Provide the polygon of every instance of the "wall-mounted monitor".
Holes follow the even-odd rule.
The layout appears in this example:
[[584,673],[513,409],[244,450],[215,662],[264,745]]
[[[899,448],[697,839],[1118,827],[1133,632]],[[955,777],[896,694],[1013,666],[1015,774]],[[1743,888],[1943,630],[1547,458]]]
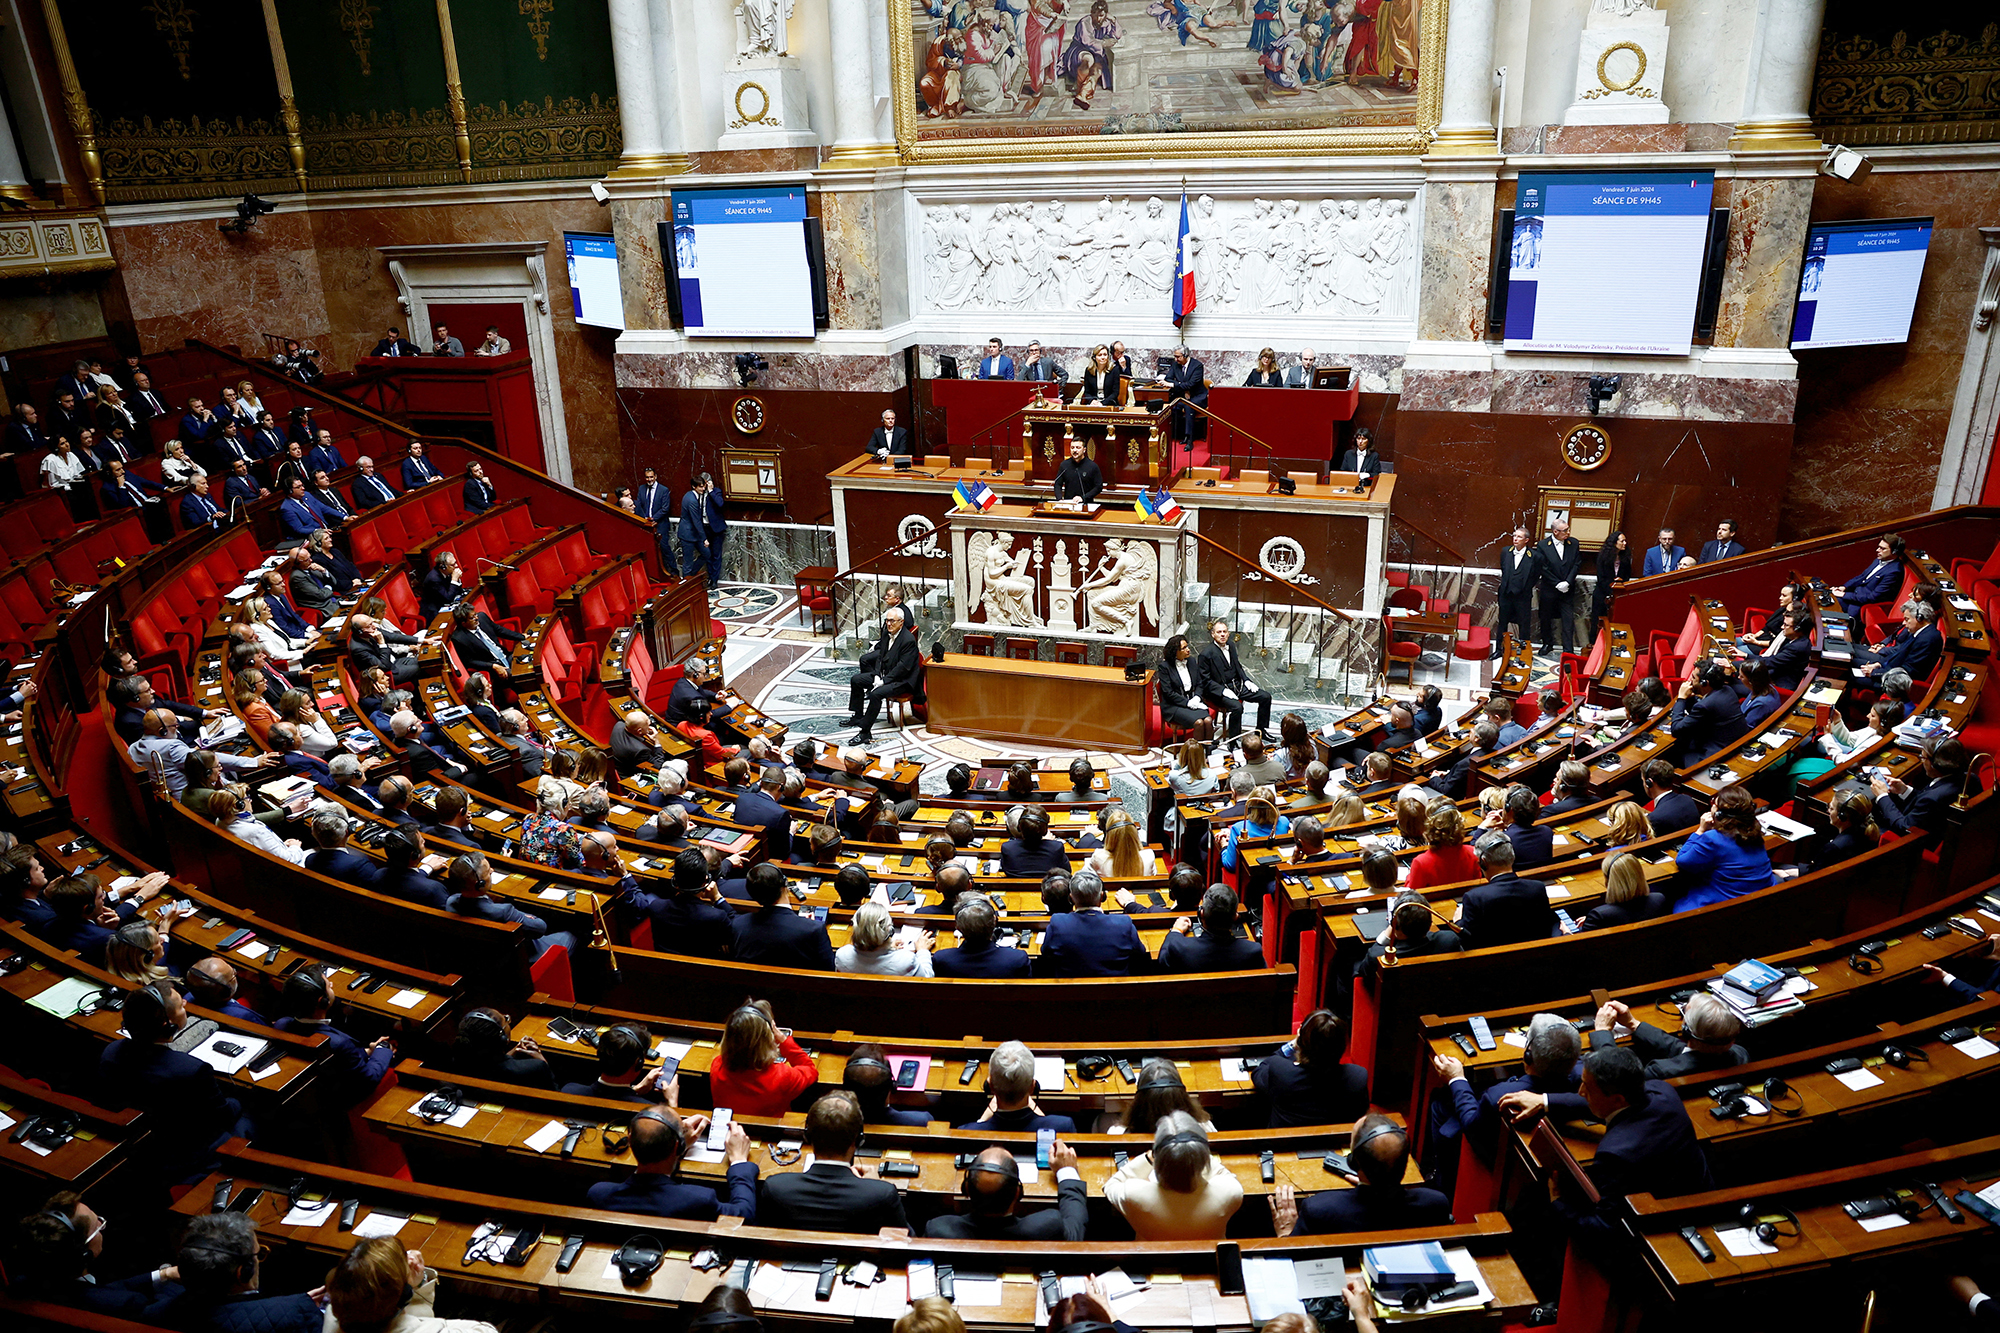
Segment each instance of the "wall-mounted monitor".
[[1794,350],[1899,343],[1907,341],[1934,222],[1933,217],[1817,223],[1809,227],[1790,345]]
[[574,317],[577,323],[620,330],[625,328],[616,243],[613,235],[565,232],[564,237],[569,282]]
[[1711,171],[1606,171],[1523,174],[1519,178],[1507,260],[1504,345],[1508,350],[1665,355],[1689,354],[1702,282],[1714,178]]
[[803,185],[762,190],[678,189],[671,192],[669,224],[663,226],[663,253],[670,283],[676,292],[681,327],[691,336],[746,338],[813,337],[815,325],[813,272],[808,255],[807,194]]

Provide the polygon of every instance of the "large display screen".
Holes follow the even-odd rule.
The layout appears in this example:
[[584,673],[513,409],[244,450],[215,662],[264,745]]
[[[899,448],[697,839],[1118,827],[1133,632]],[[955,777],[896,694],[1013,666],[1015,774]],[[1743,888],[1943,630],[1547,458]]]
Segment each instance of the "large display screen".
[[1508,350],[1681,355],[1690,351],[1707,239],[1714,180],[1712,171],[1606,171],[1582,173],[1524,173],[1520,176],[1509,248],[1504,344]]
[[625,328],[616,243],[612,235],[564,232],[564,239],[573,312],[577,323],[621,330]]
[[689,336],[764,337],[812,337],[814,332],[812,286],[805,239],[806,191],[800,187],[780,191],[674,190],[671,197],[673,244],[671,266],[677,280],[683,326]]
[[1917,218],[1818,223],[1809,228],[1790,346],[1795,349],[1840,347],[1905,342],[1909,331],[1935,219]]

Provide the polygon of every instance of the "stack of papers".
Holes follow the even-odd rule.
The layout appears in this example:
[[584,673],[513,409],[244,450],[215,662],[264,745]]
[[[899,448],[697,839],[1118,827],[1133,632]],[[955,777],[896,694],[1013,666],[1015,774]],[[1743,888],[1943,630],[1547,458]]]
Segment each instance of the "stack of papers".
[[1736,1014],[1750,1027],[1758,1027],[1804,1007],[1803,1001],[1787,989],[1780,989],[1761,1002],[1755,1001],[1743,992],[1717,979],[1709,983],[1709,989],[1725,1001]]

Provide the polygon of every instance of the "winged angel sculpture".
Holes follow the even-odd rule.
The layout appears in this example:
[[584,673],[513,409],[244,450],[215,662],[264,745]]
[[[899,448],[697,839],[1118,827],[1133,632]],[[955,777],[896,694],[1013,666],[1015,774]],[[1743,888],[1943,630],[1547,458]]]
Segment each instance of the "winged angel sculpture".
[[980,531],[971,535],[968,545],[969,589],[973,605],[985,602],[987,623],[1018,628],[1043,628],[1044,622],[1035,609],[1036,581],[1025,572],[1033,550],[1012,551],[1013,534]]
[[1089,581],[1082,585],[1079,592],[1096,592],[1088,601],[1089,616],[1085,631],[1123,638],[1135,638],[1141,636],[1141,610],[1154,624],[1158,624],[1158,549],[1153,543],[1135,540],[1127,541],[1113,538],[1105,543],[1106,555]]

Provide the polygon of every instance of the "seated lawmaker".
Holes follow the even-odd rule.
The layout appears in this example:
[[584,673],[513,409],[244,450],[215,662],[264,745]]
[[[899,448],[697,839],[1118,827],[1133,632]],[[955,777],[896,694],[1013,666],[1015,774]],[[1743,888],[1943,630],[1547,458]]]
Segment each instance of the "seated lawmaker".
[[1047,811],[1037,805],[1025,809],[1016,823],[1016,836],[1002,844],[999,857],[1001,873],[1009,878],[1036,878],[1052,870],[1069,870],[1071,866],[1068,848],[1059,840],[1048,836],[1049,822]]
[[1669,905],[1666,895],[1651,891],[1645,872],[1645,863],[1631,854],[1615,854],[1607,857],[1604,867],[1605,896],[1603,902],[1591,909],[1578,924],[1578,931],[1613,927],[1654,919],[1667,913]]
[[732,922],[734,961],[768,967],[781,967],[834,972],[835,958],[825,925],[780,904],[786,886],[784,873],[774,864],[765,861],[751,868],[745,880],[747,894],[758,906],[753,912],[737,915]]
[[672,1104],[677,1098],[677,1085],[671,1080],[663,1080],[664,1066],[647,1067],[652,1043],[645,1030],[630,1024],[617,1024],[599,1035],[596,1050],[597,1077],[593,1080],[567,1083],[561,1089],[562,1095],[574,1097],[584,1096],[649,1104],[665,1102]]
[[1669,727],[1678,743],[1682,767],[1693,767],[1706,761],[1715,753],[1747,733],[1736,694],[1729,687],[1727,675],[1719,661],[1704,660],[1678,691]]
[[433,619],[445,608],[456,606],[464,594],[464,571],[457,555],[449,550],[438,554],[431,567],[416,585],[421,615],[427,622]]
[[1236,894],[1224,884],[1214,884],[1207,889],[1200,904],[1198,931],[1191,917],[1179,917],[1159,948],[1158,961],[1161,972],[1179,973],[1257,970],[1267,966],[1262,947],[1255,939],[1236,937],[1239,904]]
[[1592,1050],[1613,1044],[1621,1029],[1630,1039],[1632,1048],[1645,1059],[1645,1078],[1665,1080],[1698,1074],[1717,1074],[1749,1061],[1749,1052],[1736,1042],[1745,1027],[1740,1017],[1718,996],[1704,992],[1689,999],[1681,1009],[1681,1032],[1676,1036],[1635,1018],[1627,1004],[1609,1000],[1598,1009],[1590,1039]]
[[225,1212],[191,1218],[182,1234],[175,1265],[184,1291],[163,1307],[150,1312],[153,1319],[174,1328],[213,1333],[321,1333],[326,1317],[312,1297],[304,1293],[267,1297],[260,1292],[262,1246],[258,1242],[256,1226],[244,1212]]
[[1881,826],[1901,834],[1942,832],[1950,810],[1965,788],[1968,759],[1965,744],[1956,737],[1934,737],[1924,742],[1922,751],[1923,781],[1916,787],[1898,778],[1875,777],[1871,781],[1876,817]]
[[1132,1227],[1139,1240],[1221,1240],[1226,1233],[1229,1222],[1243,1201],[1243,1186],[1211,1152],[1208,1137],[1194,1117],[1184,1112],[1169,1112],[1155,1126],[1151,1151],[1130,1159],[1105,1184],[1105,1198]]
[[770,1003],[759,1000],[740,1005],[728,1018],[709,1072],[712,1104],[748,1116],[781,1116],[789,1109],[794,1099],[817,1084],[818,1072],[813,1057],[795,1042],[790,1029],[777,1028]]
[[144,1175],[169,1186],[206,1173],[215,1147],[230,1136],[252,1137],[254,1129],[235,1100],[224,1095],[217,1074],[207,1063],[169,1047],[187,1021],[186,1005],[177,986],[163,982],[137,988],[126,995],[121,1017],[124,1037],[107,1044],[98,1060],[96,1100],[107,1106],[126,1107],[146,1113],[147,1151],[142,1167]]
[[1381,474],[1383,467],[1381,457],[1376,451],[1371,428],[1364,426],[1355,428],[1351,447],[1342,452],[1336,471],[1358,474],[1363,484],[1371,484]]
[[1570,1020],[1551,1013],[1535,1014],[1528,1023],[1522,1054],[1523,1074],[1490,1084],[1483,1092],[1475,1091],[1465,1076],[1463,1062],[1454,1056],[1433,1056],[1433,1070],[1444,1081],[1453,1106],[1459,1136],[1464,1136],[1487,1155],[1498,1142],[1502,1121],[1498,1103],[1510,1093],[1524,1091],[1540,1094],[1576,1092],[1579,1079],[1578,1064],[1582,1051],[1580,1036]]
[[927,1110],[891,1106],[890,1099],[895,1090],[895,1078],[882,1047],[872,1043],[860,1043],[853,1048],[843,1068],[842,1086],[854,1095],[862,1111],[864,1122],[871,1125],[917,1127],[928,1125],[934,1119]]
[[954,1240],[1081,1241],[1086,1238],[1088,1216],[1087,1187],[1077,1167],[1076,1150],[1058,1139],[1051,1145],[1050,1158],[1057,1186],[1057,1206],[1019,1214],[1023,1193],[1020,1166],[1009,1147],[986,1148],[967,1166],[960,1194],[963,1212],[935,1217],[925,1227],[925,1238]]
[[1846,615],[1859,618],[1862,607],[1888,602],[1902,585],[1904,570],[1902,562],[1904,543],[1900,535],[1888,534],[1877,541],[1871,562],[1859,574],[1830,590]]
[[[1151,959],[1130,917],[1122,913],[1110,914],[1103,911],[1104,885],[1096,873],[1083,870],[1072,876],[1070,888],[1073,911],[1050,919],[1035,974],[1050,977],[1126,976],[1147,972]],[[1024,824],[1029,815],[1042,813],[1038,809],[1023,816]]]
[[1912,596],[1904,605],[1901,629],[1878,649],[1872,650],[1858,646],[1853,649],[1854,672],[1858,676],[1869,676],[1891,669],[1900,668],[1908,672],[1913,679],[1922,679],[1930,675],[1943,653],[1943,640],[1937,624],[1938,610],[1927,602]]
[[1482,870],[1488,877],[1488,882],[1466,892],[1460,900],[1458,916],[1453,928],[1471,948],[1485,948],[1549,938],[1558,925],[1543,881],[1522,879],[1514,872],[1514,846],[1503,834],[1487,833],[1476,846]]
[[1283,387],[1284,383],[1283,373],[1278,369],[1276,352],[1271,348],[1267,347],[1259,351],[1255,364],[1244,380],[1245,387]]
[[101,1280],[91,1271],[103,1257],[105,1220],[75,1192],[64,1190],[47,1199],[36,1212],[21,1219],[16,1229],[11,1294],[143,1323],[148,1306],[171,1299],[180,1293],[177,1268],[170,1264],[122,1279]]
[[709,1118],[697,1114],[684,1117],[667,1107],[648,1107],[637,1112],[628,1124],[628,1141],[636,1166],[622,1182],[603,1181],[588,1188],[585,1203],[590,1208],[710,1223],[720,1216],[735,1216],[756,1224],[758,1167],[750,1161],[751,1143],[740,1122],[728,1125],[725,1151],[728,1200],[722,1202],[713,1186],[674,1182],[673,1175],[684,1157],[707,1133]]
[[1354,1124],[1347,1155],[1355,1188],[1322,1190],[1312,1195],[1301,1205],[1291,1184],[1280,1185],[1273,1193],[1270,1204],[1276,1235],[1315,1235],[1398,1230],[1451,1224],[1450,1200],[1440,1191],[1423,1186],[1405,1186],[1403,1181],[1409,1162],[1408,1132],[1385,1114],[1365,1115]]
[[1329,1010],[1319,1009],[1302,1019],[1294,1039],[1251,1069],[1251,1083],[1264,1097],[1269,1109],[1268,1128],[1348,1123],[1368,1108],[1368,1069],[1341,1060],[1346,1041],[1343,1021]]
[[331,1100],[342,1108],[352,1108],[371,1095],[395,1062],[394,1040],[384,1035],[364,1045],[332,1025],[333,989],[324,966],[315,964],[297,969],[285,980],[280,999],[288,1014],[273,1025],[281,1031],[306,1036],[325,1034],[330,1040],[321,1055],[320,1075],[332,1086],[327,1090]]
[[959,943],[957,947],[940,950],[931,956],[935,976],[984,978],[1029,977],[1031,969],[1031,956],[1017,948],[996,946],[993,941],[997,923],[997,914],[990,900],[979,893],[960,896],[954,914]]
[[493,898],[490,892],[491,870],[484,853],[469,851],[454,857],[446,871],[446,880],[452,891],[445,905],[454,914],[521,927],[520,937],[526,941],[528,958],[533,961],[552,948],[562,948],[574,956],[579,946],[579,938],[571,931],[550,931],[544,919],[524,912],[513,904]]
[[888,1229],[907,1234],[909,1227],[900,1192],[893,1183],[878,1178],[875,1166],[854,1163],[864,1124],[859,1107],[852,1094],[839,1089],[816,1100],[805,1119],[804,1139],[815,1161],[805,1171],[780,1173],[763,1179],[757,1212],[759,1226],[866,1235]]
[[1695,826],[1703,816],[1703,807],[1695,797],[1677,789],[1678,774],[1673,764],[1666,759],[1653,759],[1641,767],[1640,774],[1648,804],[1647,810],[1650,836],[1662,836]]
[[1764,832],[1756,817],[1755,803],[1749,792],[1737,784],[1718,791],[1708,812],[1702,816],[1696,832],[1683,842],[1676,854],[1676,914],[1732,899],[1770,886],[1774,881],[1769,855],[1764,844]]
[[1024,1043],[1009,1040],[995,1048],[988,1062],[986,1085],[989,1101],[982,1116],[978,1120],[955,1127],[960,1130],[1026,1134],[1045,1129],[1053,1130],[1058,1136],[1075,1134],[1078,1129],[1070,1116],[1045,1114],[1033,1096],[1037,1086],[1034,1054]]

